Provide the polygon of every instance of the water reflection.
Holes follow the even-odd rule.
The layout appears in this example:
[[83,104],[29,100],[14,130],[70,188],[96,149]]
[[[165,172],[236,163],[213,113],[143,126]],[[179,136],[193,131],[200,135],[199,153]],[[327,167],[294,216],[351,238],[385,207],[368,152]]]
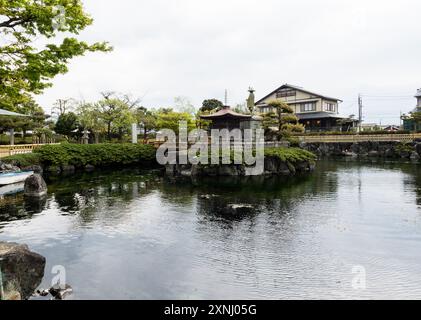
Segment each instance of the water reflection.
[[[52,178],[48,181],[49,194],[43,203],[29,203],[20,194],[0,200],[0,240],[28,243],[32,249],[46,256],[48,263],[43,287],[49,287],[49,268],[57,264],[64,265],[77,298],[177,299],[182,298],[245,298],[421,298],[421,280],[419,276],[421,265],[421,229],[420,225],[421,173],[418,166],[388,163],[379,164],[348,162],[320,162],[312,175],[293,178],[204,179],[189,183],[172,182],[159,174],[137,170],[83,174],[70,179]],[[352,269],[356,264],[367,268],[367,290],[356,291],[351,287]],[[244,206],[244,210],[232,211],[231,205]]]

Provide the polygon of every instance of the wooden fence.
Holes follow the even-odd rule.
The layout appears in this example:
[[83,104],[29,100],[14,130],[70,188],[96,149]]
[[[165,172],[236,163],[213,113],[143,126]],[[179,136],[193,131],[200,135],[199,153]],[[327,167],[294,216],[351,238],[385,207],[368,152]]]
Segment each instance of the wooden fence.
[[42,144],[28,144],[24,145],[0,145],[0,158],[2,158],[18,154],[23,154],[32,153],[35,148],[44,145]]
[[349,143],[356,142],[367,142],[371,141],[380,142],[384,141],[384,142],[388,141],[411,142],[417,139],[421,139],[421,133],[416,134],[391,134],[369,135],[335,135],[305,136],[298,136],[300,141],[308,143],[324,143],[345,142]]

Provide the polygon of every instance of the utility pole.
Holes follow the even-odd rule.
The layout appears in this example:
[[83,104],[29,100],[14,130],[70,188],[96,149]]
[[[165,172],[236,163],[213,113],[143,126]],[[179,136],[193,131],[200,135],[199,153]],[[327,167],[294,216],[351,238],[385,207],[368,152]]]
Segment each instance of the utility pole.
[[403,123],[403,119],[402,121],[403,114],[401,110],[400,113],[400,120],[399,125],[400,123],[400,129],[402,129]]
[[225,98],[224,103],[225,101],[225,106],[229,105],[228,104],[228,91],[229,90],[225,89]]
[[357,131],[361,132],[362,130],[363,113],[363,104],[361,95],[360,93],[358,97],[359,113],[359,130]]

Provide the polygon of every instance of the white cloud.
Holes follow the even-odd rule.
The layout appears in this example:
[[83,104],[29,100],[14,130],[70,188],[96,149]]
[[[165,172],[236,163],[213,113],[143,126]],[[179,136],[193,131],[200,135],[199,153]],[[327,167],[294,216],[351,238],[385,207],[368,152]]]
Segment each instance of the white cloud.
[[223,99],[225,87],[229,90],[229,100],[232,105],[246,98],[248,85],[256,87],[258,97],[287,82],[343,99],[342,114],[356,113],[357,96],[359,92],[374,95],[408,95],[407,99],[382,100],[366,99],[366,117],[368,122],[398,123],[400,110],[407,111],[414,107],[415,101],[411,96],[421,84],[420,46],[421,34],[418,16],[421,9],[421,2],[414,0],[390,1],[370,0],[320,1],[308,0],[289,1],[269,0],[209,0],[153,0],[125,0],[119,1],[104,0],[100,1],[85,1],[86,10],[95,18],[95,23],[81,34],[81,38],[90,41],[108,40],[116,49],[109,54],[96,53],[75,59],[70,66],[70,72],[54,79],[54,86],[37,99],[48,111],[56,98],[71,97],[95,100],[103,89],[130,93],[143,98],[143,104],[148,107],[167,106],[172,104],[175,96],[188,96],[198,106],[206,97]]

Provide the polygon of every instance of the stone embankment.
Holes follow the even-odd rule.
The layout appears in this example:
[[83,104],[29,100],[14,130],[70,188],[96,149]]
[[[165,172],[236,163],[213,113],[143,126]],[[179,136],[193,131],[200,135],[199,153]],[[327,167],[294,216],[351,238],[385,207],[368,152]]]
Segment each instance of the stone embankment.
[[[166,175],[172,177],[215,177],[219,176],[232,177],[242,177],[254,175],[252,172],[252,168],[245,165],[237,165],[233,164],[225,165],[193,165],[189,164],[185,165],[180,165],[166,165]],[[315,169],[315,165],[314,161],[306,160],[293,162],[283,161],[277,157],[265,157],[264,166],[264,173],[261,175],[268,176],[293,176],[299,174],[311,172]]]
[[416,162],[420,162],[421,158],[421,141],[417,141],[406,143],[395,141],[380,142],[374,141],[370,141],[366,142],[340,142],[318,143],[303,143],[301,147],[316,154],[319,157],[341,156],[345,157],[364,158],[376,158],[399,159],[410,160]]

